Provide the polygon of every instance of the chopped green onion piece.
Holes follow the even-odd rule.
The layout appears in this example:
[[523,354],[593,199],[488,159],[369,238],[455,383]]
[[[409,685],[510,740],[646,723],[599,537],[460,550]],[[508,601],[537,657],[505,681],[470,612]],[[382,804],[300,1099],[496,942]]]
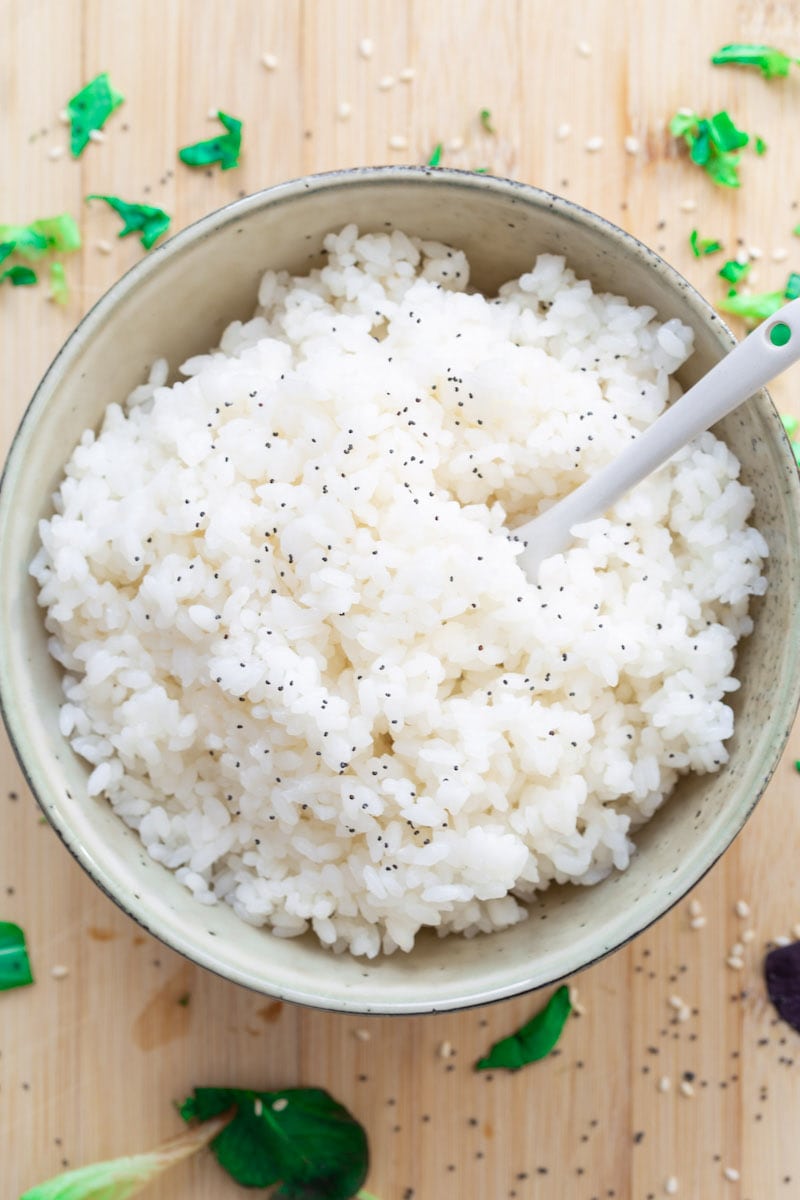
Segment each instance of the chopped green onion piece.
[[568,986],[562,985],[553,993],[545,1006],[529,1021],[513,1034],[495,1043],[487,1055],[475,1064],[475,1070],[499,1068],[515,1071],[528,1064],[544,1057],[555,1047],[572,1008]]
[[154,243],[167,229],[172,218],[160,208],[142,204],[130,203],[111,195],[91,194],[86,197],[87,201],[94,199],[102,200],[112,208],[122,218],[124,225],[117,236],[121,238],[136,232],[140,233],[140,240],[145,249],[151,248]]
[[800,236],[800,224],[798,224],[793,230],[793,234],[796,236]]
[[428,161],[427,165],[431,167],[438,167],[440,164],[443,152],[443,142],[437,143],[432,152]]
[[719,302],[717,306],[721,311],[742,317],[747,320],[757,322],[766,319],[774,314],[785,303],[785,296],[783,290],[777,292],[743,295],[737,293],[729,294],[727,298]]
[[57,216],[35,220],[27,225],[0,225],[0,243],[13,243],[15,253],[30,260],[36,260],[51,251],[68,253],[79,249],[81,245],[80,231],[73,217],[68,214],[62,214]]
[[748,134],[737,128],[727,111],[722,110],[709,119],[709,130],[711,138],[718,149],[723,152],[729,152],[745,147],[750,139]]
[[0,991],[21,987],[33,983],[33,978],[25,944],[25,934],[17,924],[0,921]]
[[13,286],[27,286],[34,285],[38,282],[36,273],[30,268],[22,265],[14,265],[0,272],[0,283],[7,279],[10,281]]
[[2,242],[0,245],[0,264],[13,252],[15,246],[14,242]]
[[759,136],[754,136],[754,148],[757,155],[762,156],[768,148],[766,142]]
[[50,264],[50,295],[55,302],[61,305],[66,305],[68,298],[68,289],[64,267],[62,263],[56,261]]
[[491,122],[491,111],[487,108],[482,108],[479,115],[481,124],[486,132],[490,134],[495,134],[496,131]]
[[800,772],[800,760],[796,760],[794,765],[796,771]]
[[719,276],[732,284],[736,284],[746,277],[750,269],[750,262],[742,263],[736,260],[728,260],[718,272]]
[[697,229],[692,229],[689,240],[693,255],[698,258],[716,253],[722,249],[722,245],[719,241],[712,239],[700,239]]
[[114,90],[109,81],[108,74],[104,72],[94,78],[69,101],[66,110],[71,121],[70,146],[73,157],[79,157],[90,140],[91,132],[101,129],[112,112],[124,102],[124,96]]
[[217,116],[226,130],[225,134],[184,147],[178,151],[180,160],[191,166],[205,166],[219,161],[222,170],[226,170],[239,166],[242,122],[218,109]]
[[790,65],[800,61],[787,55],[776,48],[761,44],[733,43],[723,46],[711,59],[712,64],[717,65],[731,64],[757,67],[766,79],[788,76]]
[[484,167],[475,168],[473,173],[488,174],[489,168],[484,166]]
[[670,121],[669,128],[673,136],[683,139],[686,143],[691,161],[702,167],[713,181],[720,186],[739,188],[740,182],[738,170],[740,155],[734,152],[749,144],[750,137],[747,133],[737,128],[729,114],[723,110],[708,118],[704,118],[693,112],[681,111],[675,114]]
[[788,278],[784,293],[786,300],[793,300],[800,297],[800,274],[796,272],[792,272]]
[[127,1200],[140,1192],[159,1175],[204,1147],[224,1128],[227,1118],[221,1118],[195,1127],[153,1151],[94,1164],[64,1173],[27,1191],[19,1200]]
[[797,430],[800,425],[800,419],[790,414],[781,414],[781,421],[784,429],[790,438]]

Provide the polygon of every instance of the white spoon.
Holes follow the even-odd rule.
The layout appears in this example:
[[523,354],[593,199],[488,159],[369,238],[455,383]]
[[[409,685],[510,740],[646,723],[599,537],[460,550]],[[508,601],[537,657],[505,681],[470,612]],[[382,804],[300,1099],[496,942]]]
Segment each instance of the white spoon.
[[800,301],[798,297],[761,324],[644,431],[614,460],[545,512],[513,530],[513,538],[526,544],[518,561],[530,579],[536,580],[542,561],[566,549],[572,539],[572,527],[599,517],[632,487],[661,466],[681,447],[732,411],[780,373],[800,359]]

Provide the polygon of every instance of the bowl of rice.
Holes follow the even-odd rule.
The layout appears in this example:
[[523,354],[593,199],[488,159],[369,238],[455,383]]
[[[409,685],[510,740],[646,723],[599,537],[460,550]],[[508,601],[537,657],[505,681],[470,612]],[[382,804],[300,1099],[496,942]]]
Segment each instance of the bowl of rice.
[[365,1013],[437,1012],[512,996],[569,976],[633,938],[686,894],[740,831],[774,770],[798,705],[800,632],[794,613],[800,546],[800,483],[780,419],[764,392],[686,448],[527,579],[511,532],[601,467],[731,348],[734,339],[707,303],[665,262],[626,233],[568,201],[510,181],[441,169],[381,168],[332,173],[279,185],[213,213],[152,252],[91,309],[49,369],[18,429],[0,486],[0,697],[9,734],[33,792],[63,841],[102,889],[148,930],[194,961],[246,987],[309,1005]]

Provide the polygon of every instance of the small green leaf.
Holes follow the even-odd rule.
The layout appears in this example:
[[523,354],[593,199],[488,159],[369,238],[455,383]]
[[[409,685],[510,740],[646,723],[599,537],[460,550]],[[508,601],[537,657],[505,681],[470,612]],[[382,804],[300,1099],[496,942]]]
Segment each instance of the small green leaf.
[[37,275],[31,268],[21,265],[14,265],[0,272],[0,283],[7,279],[10,281],[13,286],[28,286],[37,284]]
[[783,291],[746,295],[733,293],[716,305],[720,310],[753,322],[764,320],[773,315],[785,303],[785,296]]
[[440,164],[443,152],[443,143],[439,142],[434,148],[428,160],[427,165],[431,167],[438,167]]
[[800,61],[789,56],[776,48],[761,44],[741,43],[734,43],[723,46],[711,59],[713,65],[725,65],[730,64],[757,67],[766,79],[787,76],[792,63]]
[[38,219],[27,225],[0,224],[0,242],[13,244],[14,252],[29,260],[34,261],[51,251],[55,251],[68,253],[80,249],[81,241],[79,229],[73,217],[68,214],[62,214],[54,217]]
[[145,249],[149,249],[160,236],[165,233],[171,222],[171,217],[160,208],[142,204],[130,203],[112,195],[91,194],[86,197],[86,201],[95,199],[103,201],[111,207],[123,220],[124,226],[117,236],[121,238],[136,232],[140,233],[140,241]]
[[727,111],[722,110],[709,119],[709,129],[711,138],[718,150],[724,153],[737,150],[746,146],[750,139],[747,133],[737,128]]
[[219,1133],[225,1120],[220,1119],[196,1127],[151,1152],[110,1160],[66,1172],[27,1191],[19,1200],[127,1200],[141,1191],[159,1175],[202,1148]]
[[720,277],[733,284],[737,284],[749,274],[750,266],[750,262],[742,263],[736,260],[728,260],[718,272]]
[[515,1071],[532,1062],[545,1057],[556,1045],[572,1007],[567,986],[562,985],[553,994],[543,1009],[515,1033],[495,1043],[491,1048],[488,1055],[476,1063],[476,1070],[499,1068]]
[[489,168],[484,166],[482,167],[475,168],[473,173],[488,174]]
[[701,239],[697,230],[692,229],[689,240],[693,255],[698,258],[711,255],[720,251],[722,247],[719,241],[712,239]]
[[792,436],[797,430],[800,425],[800,420],[795,416],[788,414],[781,414],[781,420],[782,424],[788,436]]
[[697,114],[693,112],[684,110],[676,113],[671,119],[669,125],[670,132],[675,138],[684,137],[688,134],[694,135],[699,122],[699,118]]
[[218,110],[218,118],[226,130],[225,134],[187,146],[179,150],[179,158],[189,166],[205,166],[219,161],[222,170],[227,170],[238,166],[241,143],[242,122]]
[[740,188],[741,182],[738,171],[740,156],[729,153],[721,153],[714,157],[710,158],[705,168],[711,179],[718,185],[733,188]]
[[793,272],[788,277],[786,286],[784,291],[784,295],[787,301],[800,298],[800,274]]
[[184,1120],[205,1119],[235,1107],[235,1116],[210,1145],[221,1166],[242,1186],[265,1188],[281,1183],[275,1195],[286,1200],[351,1200],[366,1178],[369,1162],[366,1133],[349,1112],[321,1088],[296,1088],[264,1093],[240,1089],[200,1088],[179,1107]]
[[0,922],[0,991],[25,986],[34,982],[26,949],[24,932],[18,925],[7,922]]
[[124,97],[111,86],[107,73],[103,72],[92,80],[74,96],[69,101],[66,110],[71,122],[70,146],[73,157],[79,157],[90,140],[90,132],[101,129],[112,112],[123,103]]
[[800,224],[798,224],[798,225],[794,227],[793,232],[794,235],[800,237]]
[[13,241],[9,241],[7,242],[0,242],[0,264],[13,252],[15,245]]
[[67,304],[68,298],[68,289],[64,267],[62,263],[56,261],[50,264],[50,294],[54,301],[62,306]]
[[768,148],[766,143],[760,136],[756,135],[754,138],[754,148],[757,155],[762,156],[765,154]]
[[482,108],[479,114],[481,125],[487,133],[494,135],[496,131],[491,122],[491,111],[487,108]]

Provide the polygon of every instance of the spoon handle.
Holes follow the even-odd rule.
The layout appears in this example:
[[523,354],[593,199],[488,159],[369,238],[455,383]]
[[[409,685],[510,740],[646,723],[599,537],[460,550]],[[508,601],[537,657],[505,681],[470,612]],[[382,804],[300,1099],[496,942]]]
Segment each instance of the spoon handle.
[[761,324],[646,429],[614,460],[543,514],[514,530],[515,539],[529,544],[519,564],[533,577],[543,559],[561,551],[568,543],[572,526],[599,517],[631,488],[669,459],[677,450],[732,411],[777,375],[800,359],[800,301],[798,297]]

